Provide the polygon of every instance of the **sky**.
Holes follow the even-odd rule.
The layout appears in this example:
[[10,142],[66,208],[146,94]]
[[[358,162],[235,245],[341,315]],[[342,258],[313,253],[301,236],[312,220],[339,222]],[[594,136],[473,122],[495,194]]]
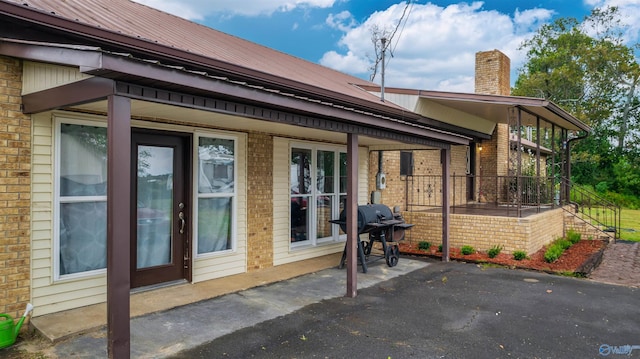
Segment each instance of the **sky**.
[[[595,8],[618,6],[624,16],[623,20],[632,26],[626,38],[636,43],[640,42],[640,0],[494,0],[472,1],[412,0],[407,8],[407,1],[393,0],[133,0],[233,35],[370,81],[375,50],[371,35],[374,28],[390,33],[394,28],[398,28],[390,43],[385,69],[385,86],[430,90],[460,92],[474,92],[475,52],[498,49],[511,58],[511,84],[515,82],[517,75],[525,60],[525,51],[518,48],[543,24],[549,23],[560,17],[573,17],[580,20]],[[380,83],[380,67],[373,82]]]

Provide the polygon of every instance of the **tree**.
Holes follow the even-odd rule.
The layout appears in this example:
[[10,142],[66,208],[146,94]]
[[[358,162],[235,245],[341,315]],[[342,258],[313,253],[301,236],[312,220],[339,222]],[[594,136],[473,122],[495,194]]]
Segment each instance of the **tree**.
[[631,187],[633,195],[640,196],[636,186],[622,186],[623,182],[618,178],[621,168],[640,174],[640,169],[627,165],[639,162],[638,146],[640,135],[640,67],[633,51],[640,49],[639,44],[625,45],[623,33],[625,27],[620,21],[620,15],[617,8],[612,7],[604,10],[596,9],[581,22],[573,18],[560,18],[551,24],[543,25],[532,38],[524,42],[520,49],[527,51],[527,63],[521,68],[513,91],[514,95],[541,97],[557,103],[593,128],[593,134],[585,140],[579,141],[574,148],[574,178],[577,182],[595,185],[607,180],[610,188],[628,192]]

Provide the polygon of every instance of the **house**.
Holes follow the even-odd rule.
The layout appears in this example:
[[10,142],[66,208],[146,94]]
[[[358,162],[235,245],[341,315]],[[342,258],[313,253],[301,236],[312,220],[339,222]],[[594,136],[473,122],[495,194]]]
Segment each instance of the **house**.
[[[461,199],[450,195],[452,172],[461,173],[467,169],[497,171],[480,166],[479,144],[489,148],[496,137],[496,121],[502,123],[510,108],[557,122],[563,132],[589,129],[558,107],[544,100],[390,89],[388,100],[381,100],[377,85],[249,42],[127,0],[0,0],[0,164],[3,253],[0,259],[0,311],[17,315],[27,301],[34,303],[36,317],[98,303],[107,303],[110,356],[128,354],[130,289],[177,283],[197,283],[336,253],[348,246],[347,295],[355,296],[355,207],[370,201],[378,162],[372,156],[385,151],[428,153],[429,173],[439,176],[439,198],[435,203],[440,212],[414,232],[447,241],[453,228],[465,228],[466,223],[450,223],[449,210]],[[327,220],[338,217],[342,210],[347,210],[348,235]],[[469,182],[474,194],[483,184]],[[406,99],[419,106],[407,110]]]

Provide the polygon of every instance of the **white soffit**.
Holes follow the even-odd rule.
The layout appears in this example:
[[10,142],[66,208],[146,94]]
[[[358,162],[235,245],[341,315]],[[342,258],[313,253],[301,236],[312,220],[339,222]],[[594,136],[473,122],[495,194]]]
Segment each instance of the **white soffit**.
[[415,112],[427,117],[443,122],[464,128],[491,135],[496,125],[496,121],[491,121],[481,117],[450,107],[438,103],[432,100],[420,98],[415,107]]

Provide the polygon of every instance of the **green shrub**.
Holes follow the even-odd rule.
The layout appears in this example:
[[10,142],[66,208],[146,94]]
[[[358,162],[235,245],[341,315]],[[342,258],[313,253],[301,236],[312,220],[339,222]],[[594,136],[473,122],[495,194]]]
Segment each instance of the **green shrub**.
[[525,251],[521,250],[517,250],[513,252],[513,258],[519,261],[528,258],[527,254]]
[[581,234],[571,229],[567,231],[566,235],[566,239],[572,243],[570,244],[574,244],[580,241],[581,239]]
[[442,252],[443,248],[443,246],[441,243],[438,247],[438,252]]
[[553,243],[555,244],[560,247],[561,247],[563,251],[569,248],[573,243],[570,241],[566,239],[562,238],[558,239]]
[[487,251],[489,258],[494,258],[500,253],[503,248],[501,245],[496,245],[492,247]]
[[418,244],[418,249],[423,250],[428,250],[431,246],[431,244],[429,242],[425,241],[420,241]]
[[545,251],[544,258],[546,262],[550,263],[554,262],[561,256],[564,251],[564,250],[563,246],[556,241]]
[[471,246],[467,245],[465,245],[461,247],[461,253],[464,255],[469,255],[475,253],[475,249]]

